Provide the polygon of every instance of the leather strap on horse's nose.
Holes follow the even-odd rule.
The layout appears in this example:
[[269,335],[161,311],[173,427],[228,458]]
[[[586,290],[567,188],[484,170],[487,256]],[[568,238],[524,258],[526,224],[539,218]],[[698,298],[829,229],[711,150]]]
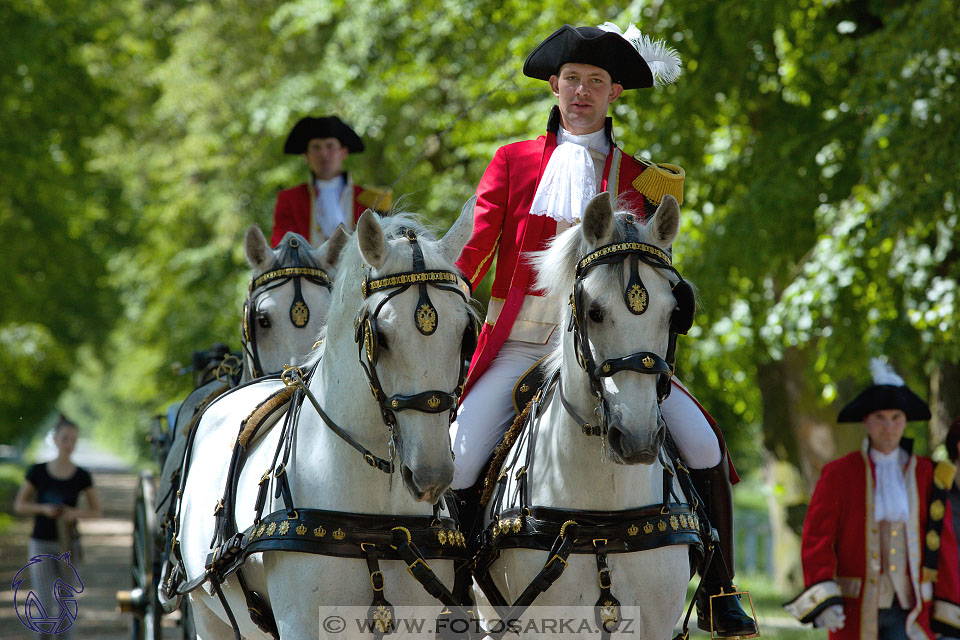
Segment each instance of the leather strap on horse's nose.
[[426,413],[439,413],[454,409],[457,403],[456,394],[438,391],[426,391],[420,393],[408,395],[400,394],[395,395],[388,399],[387,404],[392,411],[414,410]]
[[667,362],[657,354],[650,352],[638,352],[619,358],[605,360],[595,371],[595,377],[609,377],[621,371],[632,371],[647,374],[663,374],[670,375],[671,371]]

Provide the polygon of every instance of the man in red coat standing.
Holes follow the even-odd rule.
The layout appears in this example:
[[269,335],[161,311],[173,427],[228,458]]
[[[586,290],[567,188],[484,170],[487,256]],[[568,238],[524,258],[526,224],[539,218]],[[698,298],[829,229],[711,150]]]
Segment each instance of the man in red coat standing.
[[[671,82],[680,74],[680,57],[671,49],[642,35],[632,24],[625,34],[609,22],[599,27],[562,27],[548,37],[525,59],[523,74],[548,82],[558,102],[550,114],[545,135],[499,148],[478,185],[473,234],[456,263],[475,288],[496,259],[495,276],[486,318],[471,365],[460,410],[451,431],[455,462],[454,490],[473,486],[493,449],[513,419],[512,390],[518,379],[554,347],[558,302],[536,290],[532,270],[524,255],[544,248],[551,238],[578,222],[587,203],[595,194],[605,192],[646,219],[668,193],[682,203],[683,170],[676,165],[656,164],[634,158],[617,146],[607,108],[625,91]],[[708,507],[710,519],[720,534],[722,551],[705,578],[706,594],[732,590],[732,504],[727,459],[709,418],[683,386],[676,382],[661,411]],[[697,602],[699,625],[724,637],[756,634],[756,623],[742,611],[736,596],[714,600],[715,619],[711,625],[704,598]]]
[[956,543],[947,492],[956,470],[948,463],[935,464],[931,459],[911,453],[912,440],[902,438],[908,420],[929,420],[929,409],[882,360],[872,361],[874,382],[839,413],[838,422],[862,422],[868,434],[861,450],[825,465],[815,489],[803,528],[802,560],[806,590],[784,607],[800,620],[828,630],[832,640],[960,638],[960,579]]
[[285,154],[302,154],[311,172],[310,181],[279,192],[275,208],[271,245],[276,246],[287,231],[293,231],[308,239],[313,246],[317,246],[327,239],[340,223],[351,231],[364,210],[375,207],[380,212],[388,211],[391,205],[389,192],[355,185],[342,167],[349,153],[361,153],[365,147],[359,136],[336,116],[304,117],[297,122],[287,137],[284,147]]

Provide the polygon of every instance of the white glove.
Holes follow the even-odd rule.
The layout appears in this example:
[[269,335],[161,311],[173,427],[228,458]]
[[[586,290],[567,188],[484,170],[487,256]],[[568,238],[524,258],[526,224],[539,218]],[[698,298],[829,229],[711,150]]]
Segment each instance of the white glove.
[[820,628],[826,628],[833,633],[840,630],[845,626],[845,615],[843,605],[835,604],[822,611],[814,620],[814,626]]

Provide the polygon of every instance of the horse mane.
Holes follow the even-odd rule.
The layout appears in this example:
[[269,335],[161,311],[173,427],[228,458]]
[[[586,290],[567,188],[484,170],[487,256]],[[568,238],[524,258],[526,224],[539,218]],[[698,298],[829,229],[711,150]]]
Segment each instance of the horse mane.
[[[420,215],[405,211],[393,211],[384,217],[372,212],[379,222],[388,243],[392,245],[384,264],[379,270],[372,270],[371,277],[376,278],[384,274],[410,271],[412,267],[412,252],[407,241],[402,239],[406,230],[411,229],[415,231],[419,239],[428,241],[418,243],[423,255],[426,269],[456,271],[455,266],[447,261],[436,248],[437,237],[434,231],[420,220]],[[370,301],[361,299],[360,292],[366,264],[354,232],[344,247],[339,258],[337,276],[333,285],[332,301],[328,316],[328,324],[321,329],[318,338],[318,345],[313,349],[304,362],[304,367],[313,367],[319,360],[323,352],[330,320],[346,308],[351,309],[352,318]]]

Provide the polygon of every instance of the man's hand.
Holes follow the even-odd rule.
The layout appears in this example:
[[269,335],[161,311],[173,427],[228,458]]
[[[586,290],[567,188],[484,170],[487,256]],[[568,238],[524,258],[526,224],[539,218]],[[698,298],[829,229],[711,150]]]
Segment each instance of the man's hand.
[[845,614],[842,605],[836,604],[827,608],[816,617],[814,621],[814,626],[820,628],[826,628],[833,633],[840,630],[845,626]]

